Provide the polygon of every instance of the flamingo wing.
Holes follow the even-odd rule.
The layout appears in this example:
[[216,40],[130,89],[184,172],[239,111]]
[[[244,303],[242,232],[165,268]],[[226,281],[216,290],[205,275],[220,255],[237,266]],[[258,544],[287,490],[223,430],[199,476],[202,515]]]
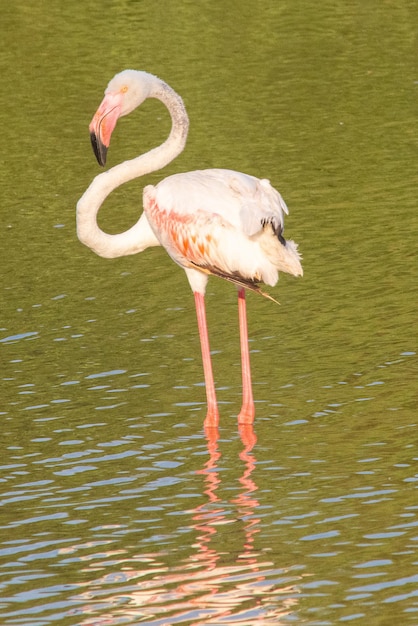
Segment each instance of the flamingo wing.
[[247,286],[261,281],[273,286],[277,281],[279,269],[296,273],[286,268],[284,261],[281,268],[277,257],[286,257],[286,243],[282,236],[283,224],[283,215],[288,209],[280,195],[267,181],[229,170],[212,169],[185,173],[167,177],[155,187],[149,186],[144,189],[144,210],[154,232],[173,260],[185,268],[191,268],[220,276]]
[[277,227],[284,227],[284,213],[288,214],[288,209],[282,197],[277,190],[272,187],[267,179],[259,179],[253,176],[230,170],[222,169],[209,169],[177,174],[166,178],[157,185],[158,203],[163,206],[178,213],[194,213],[199,208],[209,213],[220,215],[233,226],[249,236],[253,235],[261,229],[264,222],[273,221]]

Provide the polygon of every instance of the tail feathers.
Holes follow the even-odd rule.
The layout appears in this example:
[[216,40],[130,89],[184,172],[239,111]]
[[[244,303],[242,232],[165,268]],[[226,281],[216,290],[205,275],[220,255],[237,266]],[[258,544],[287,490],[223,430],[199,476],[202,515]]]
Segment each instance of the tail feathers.
[[302,256],[298,251],[298,245],[292,240],[286,240],[286,243],[284,247],[285,253],[285,263],[286,267],[284,270],[296,276],[303,276],[303,269],[301,263]]
[[256,239],[264,253],[275,268],[279,271],[283,271],[296,276],[303,276],[303,269],[301,263],[301,256],[298,250],[298,246],[294,241],[285,239],[282,234],[283,230],[281,225],[278,226],[270,222],[264,222],[262,230],[252,237]]

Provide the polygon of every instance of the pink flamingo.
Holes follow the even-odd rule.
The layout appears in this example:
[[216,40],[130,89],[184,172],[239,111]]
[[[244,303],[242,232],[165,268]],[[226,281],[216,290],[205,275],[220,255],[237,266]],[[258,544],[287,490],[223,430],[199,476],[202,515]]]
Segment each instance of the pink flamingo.
[[107,171],[96,176],[77,204],[77,233],[80,241],[102,257],[113,258],[140,252],[151,246],[162,245],[174,261],[184,269],[194,294],[201,347],[207,398],[207,412],[204,427],[218,427],[219,420],[209,343],[204,298],[205,290],[209,275],[214,275],[235,283],[238,288],[238,299],[243,398],[238,420],[241,424],[253,424],[255,412],[251,379],[246,312],[245,289],[251,289],[273,300],[259,289],[258,283],[275,286],[279,270],[298,276],[303,274],[296,243],[283,238],[284,213],[289,213],[285,202],[268,180],[225,169],[210,169],[171,175],[154,186],[146,186],[143,193],[144,210],[138,221],[125,232],[113,235],[102,232],[97,223],[97,214],[106,197],[121,184],[164,167],[183,151],[187,137],[189,121],[182,99],[170,86],[152,74],[133,70],[124,70],[109,82],[103,99],[90,124],[92,146],[99,164],[104,166],[111,136],[119,117],[129,114],[147,98],[156,98],[166,105],[172,120],[171,133],[161,145],[137,157],[119,164]]

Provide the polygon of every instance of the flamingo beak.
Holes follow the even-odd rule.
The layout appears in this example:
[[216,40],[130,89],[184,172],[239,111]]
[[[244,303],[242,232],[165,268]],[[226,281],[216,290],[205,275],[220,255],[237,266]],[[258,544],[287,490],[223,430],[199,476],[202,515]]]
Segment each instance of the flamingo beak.
[[89,126],[90,136],[93,150],[99,165],[104,166],[106,162],[107,151],[110,143],[111,136],[121,112],[122,104],[122,93],[110,93],[106,94],[94,116]]

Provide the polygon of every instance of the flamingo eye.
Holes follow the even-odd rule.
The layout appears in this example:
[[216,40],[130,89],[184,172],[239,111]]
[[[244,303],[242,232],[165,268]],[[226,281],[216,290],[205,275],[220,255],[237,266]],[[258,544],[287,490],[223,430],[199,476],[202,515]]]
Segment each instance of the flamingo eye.
[[128,91],[128,85],[127,87],[126,85],[122,87],[120,91],[124,94],[125,93]]

